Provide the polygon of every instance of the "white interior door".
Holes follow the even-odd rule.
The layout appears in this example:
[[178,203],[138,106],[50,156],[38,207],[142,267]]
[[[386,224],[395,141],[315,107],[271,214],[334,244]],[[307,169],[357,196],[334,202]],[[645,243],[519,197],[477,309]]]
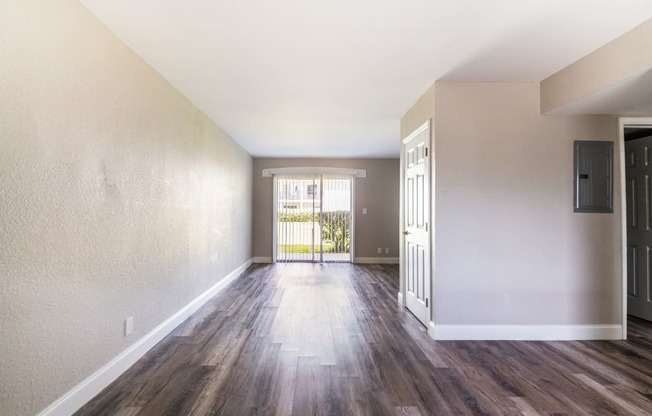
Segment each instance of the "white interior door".
[[403,273],[405,280],[406,306],[424,325],[428,325],[430,318],[431,277],[430,252],[430,180],[429,157],[430,128],[428,123],[417,130],[403,141],[403,171],[404,189],[403,236],[404,240]]

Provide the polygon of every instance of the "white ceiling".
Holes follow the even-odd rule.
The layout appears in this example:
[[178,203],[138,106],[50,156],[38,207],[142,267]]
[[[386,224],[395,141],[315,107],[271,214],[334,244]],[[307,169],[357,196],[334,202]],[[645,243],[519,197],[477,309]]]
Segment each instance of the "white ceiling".
[[226,0],[80,0],[118,36],[254,156],[277,157],[397,157],[399,152],[399,119],[433,81],[539,81],[543,79],[652,17],[652,0]]

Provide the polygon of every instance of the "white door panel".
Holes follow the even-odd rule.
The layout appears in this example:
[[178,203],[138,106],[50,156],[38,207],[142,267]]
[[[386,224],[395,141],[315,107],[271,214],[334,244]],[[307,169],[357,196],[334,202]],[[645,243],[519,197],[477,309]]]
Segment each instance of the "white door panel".
[[406,307],[426,326],[430,320],[431,277],[430,272],[430,232],[428,224],[430,217],[430,172],[428,164],[428,150],[430,135],[430,126],[424,126],[404,140],[403,144],[404,156],[404,216],[403,220],[404,256],[403,270],[405,279]]

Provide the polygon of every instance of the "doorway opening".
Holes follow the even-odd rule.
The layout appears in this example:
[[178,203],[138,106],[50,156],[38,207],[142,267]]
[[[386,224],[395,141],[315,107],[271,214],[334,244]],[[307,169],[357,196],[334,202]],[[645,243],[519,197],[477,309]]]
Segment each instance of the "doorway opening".
[[404,306],[421,321],[424,326],[431,328],[432,315],[431,294],[432,281],[431,264],[431,208],[430,204],[431,178],[429,149],[431,141],[430,123],[429,120],[402,141],[402,165],[401,172],[402,192],[401,196],[402,200],[402,254],[401,264],[402,288],[404,295]]
[[623,234],[623,245],[625,262],[623,288],[623,338],[626,338],[627,318],[631,316],[652,321],[652,162],[650,155],[652,148],[652,119],[621,119],[621,130],[623,154],[621,158],[624,187],[622,191],[624,215]]
[[353,196],[353,180],[351,176],[341,175],[310,174],[306,175],[274,175],[275,188],[274,217],[275,231],[274,262],[352,262],[352,246],[353,214],[352,206]]

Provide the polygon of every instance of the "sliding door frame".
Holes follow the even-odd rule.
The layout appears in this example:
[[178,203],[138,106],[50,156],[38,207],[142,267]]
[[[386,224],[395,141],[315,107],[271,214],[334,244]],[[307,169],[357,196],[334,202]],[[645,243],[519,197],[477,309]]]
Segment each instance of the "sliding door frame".
[[[277,237],[278,231],[277,227],[278,217],[278,179],[279,175],[309,175],[314,174],[320,176],[320,211],[323,206],[323,179],[325,175],[338,175],[349,176],[351,181],[350,186],[350,194],[351,218],[349,234],[350,238],[349,247],[350,262],[355,264],[355,225],[356,211],[355,198],[356,178],[366,178],[366,170],[361,169],[319,167],[311,167],[303,168],[292,167],[288,168],[275,168],[263,169],[262,177],[272,177],[273,181],[272,191],[273,193],[272,222],[273,226],[272,235],[272,263],[277,263]],[[320,240],[320,262],[323,262],[323,252]],[[320,212],[320,227],[322,222],[322,216]]]
[[273,207],[272,228],[273,226],[272,235],[272,263],[277,263],[277,236],[278,232],[277,228],[278,218],[278,174],[275,174],[272,176],[273,180]]

